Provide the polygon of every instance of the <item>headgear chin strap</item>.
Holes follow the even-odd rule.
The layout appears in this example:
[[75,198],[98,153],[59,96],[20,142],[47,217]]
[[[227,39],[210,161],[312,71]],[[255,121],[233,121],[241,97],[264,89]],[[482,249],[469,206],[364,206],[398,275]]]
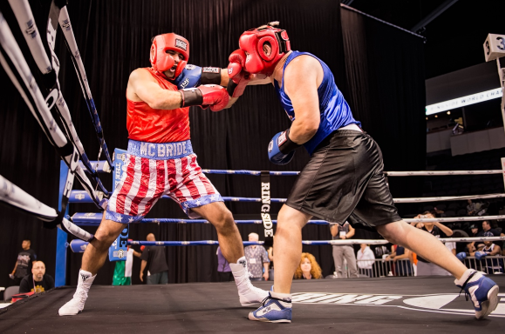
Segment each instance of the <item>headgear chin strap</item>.
[[[240,36],[239,43],[240,49],[244,50],[247,54],[247,58],[245,64],[245,70],[252,74],[264,74],[268,76],[272,75],[276,65],[285,54],[292,49],[287,32],[284,29],[274,28],[280,22],[271,22],[266,25],[246,31]],[[267,42],[271,47],[271,53],[268,55],[264,52],[263,47]]]
[[183,37],[174,33],[168,33],[154,37],[151,49],[150,61],[152,65],[153,69],[163,74],[174,66],[175,62],[171,55],[167,53],[168,50],[172,50],[180,53],[184,56],[184,60],[179,61],[178,65],[177,65],[174,77],[169,79],[174,80],[180,74],[185,67],[189,58],[189,42]]

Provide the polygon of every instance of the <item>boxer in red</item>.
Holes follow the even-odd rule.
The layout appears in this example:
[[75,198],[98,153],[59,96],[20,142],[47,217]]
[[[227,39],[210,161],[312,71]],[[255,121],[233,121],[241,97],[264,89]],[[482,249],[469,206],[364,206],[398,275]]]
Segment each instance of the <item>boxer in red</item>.
[[236,282],[241,304],[245,306],[260,303],[269,293],[251,285],[249,280],[241,237],[230,212],[224,204],[221,196],[202,172],[191,147],[189,123],[189,106],[201,106],[216,111],[229,107],[232,103],[226,89],[222,87],[228,84],[227,69],[207,68],[201,69],[187,64],[190,44],[184,37],[171,33],[156,36],[153,40],[150,56],[152,68],[138,68],[130,74],[126,92],[127,104],[127,126],[129,138],[126,170],[111,197],[101,223],[83,256],[77,288],[73,298],[59,309],[59,315],[75,315],[83,310],[90,288],[98,270],[103,266],[109,247],[128,223],[142,220],[161,196],[166,194],[176,201],[190,218],[204,217],[215,226],[222,253],[229,263]]

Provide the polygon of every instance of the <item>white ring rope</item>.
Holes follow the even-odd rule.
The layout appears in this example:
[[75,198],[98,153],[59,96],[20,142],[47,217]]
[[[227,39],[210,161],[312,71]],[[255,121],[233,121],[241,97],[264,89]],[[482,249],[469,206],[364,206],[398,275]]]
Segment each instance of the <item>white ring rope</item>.
[[466,221],[482,221],[497,220],[501,220],[505,219],[505,215],[498,215],[494,216],[479,216],[457,217],[450,217],[428,218],[421,218],[413,219],[415,218],[407,219],[402,219],[406,222],[443,222]]
[[[389,241],[382,239],[383,240],[369,239],[349,239],[345,240],[303,240],[302,245],[311,245],[315,246],[324,245],[352,245],[357,244],[380,245],[388,244]],[[141,245],[164,246],[186,246],[219,245],[218,240],[198,240],[194,241],[128,241],[128,245]],[[478,237],[474,238],[448,238],[438,239],[442,242],[463,242],[488,241],[505,240],[505,237]],[[70,242],[70,247],[73,253],[83,253],[89,242],[75,239]],[[243,246],[256,245],[263,245],[265,241],[244,241]]]
[[458,170],[454,171],[395,171],[383,172],[388,176],[402,177],[409,176],[434,176],[457,175],[479,175],[498,174],[502,174],[504,170]]
[[457,200],[480,199],[501,198],[505,197],[505,194],[500,193],[498,194],[472,195],[458,196],[447,196],[437,197],[405,198],[393,198],[394,203],[422,203],[426,202],[449,201]]

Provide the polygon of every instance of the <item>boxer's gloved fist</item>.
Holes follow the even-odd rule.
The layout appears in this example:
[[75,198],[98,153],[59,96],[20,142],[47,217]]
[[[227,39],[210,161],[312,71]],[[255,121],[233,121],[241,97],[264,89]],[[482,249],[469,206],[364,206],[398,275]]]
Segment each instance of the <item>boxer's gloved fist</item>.
[[250,74],[242,69],[245,66],[246,56],[245,52],[240,49],[236,50],[229,56],[228,73],[230,80],[227,89],[230,96],[234,97],[238,97],[242,95],[247,85],[250,80]]
[[199,86],[202,74],[202,68],[191,64],[187,64],[180,74],[173,81],[174,84],[177,85],[178,89],[182,89],[194,87]]
[[200,87],[180,90],[179,91],[181,94],[182,99],[181,103],[181,107],[196,106],[200,106],[204,109],[210,106],[211,111],[218,111],[224,109],[227,105],[229,101],[229,96],[227,90],[221,86],[217,85],[201,85]]
[[277,133],[272,139],[269,144],[268,149],[268,153],[269,159],[273,164],[283,165],[289,163],[292,159],[294,155],[295,151],[294,150],[300,146],[292,141],[291,141],[289,137],[289,133],[290,129],[282,132]]
[[461,253],[457,253],[456,256],[459,260],[463,262],[466,259],[467,255],[465,252],[459,252]]
[[479,251],[475,253],[475,256],[476,260],[480,260],[488,255],[487,254],[487,253]]

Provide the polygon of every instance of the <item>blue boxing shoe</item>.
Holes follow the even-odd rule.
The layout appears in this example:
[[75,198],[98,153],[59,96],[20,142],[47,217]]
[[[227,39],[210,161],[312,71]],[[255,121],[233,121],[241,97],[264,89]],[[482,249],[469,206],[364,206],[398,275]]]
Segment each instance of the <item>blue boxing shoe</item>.
[[256,311],[250,312],[248,316],[249,320],[253,320],[265,322],[278,323],[290,323],[292,318],[292,304],[290,298],[277,298],[272,296],[273,292],[269,292],[269,296],[264,299],[261,305]]
[[455,284],[463,290],[465,291],[465,296],[466,298],[470,297],[475,309],[475,316],[477,319],[481,319],[487,316],[496,309],[498,302],[498,297],[499,287],[494,281],[483,275],[483,274],[472,269],[468,269],[459,280],[455,280]]

